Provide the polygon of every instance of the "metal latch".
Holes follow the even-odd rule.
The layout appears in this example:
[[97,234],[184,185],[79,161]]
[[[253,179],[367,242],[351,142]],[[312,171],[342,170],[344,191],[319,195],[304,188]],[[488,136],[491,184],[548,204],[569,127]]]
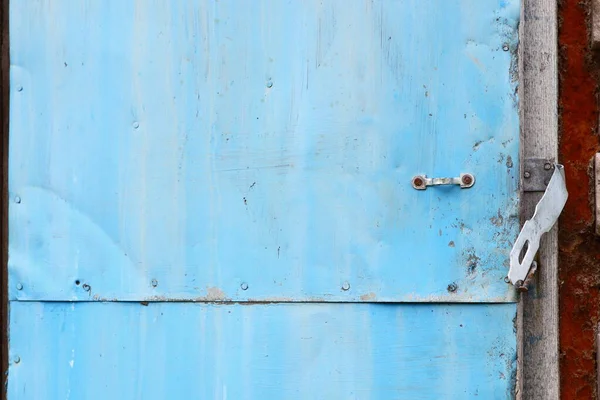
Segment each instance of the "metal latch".
[[546,191],[536,206],[533,217],[525,222],[510,253],[510,267],[507,278],[514,285],[520,288],[528,275],[536,254],[539,248],[541,236],[552,228],[559,216],[566,202],[568,197],[563,166],[559,164],[553,164],[550,169],[554,171],[547,185]]
[[554,164],[551,160],[539,158],[524,158],[522,167],[523,173],[523,192],[544,192],[554,172]]
[[429,178],[425,175],[418,175],[413,177],[411,182],[414,189],[421,190],[426,190],[428,186],[453,185],[457,185],[464,189],[472,187],[475,183],[475,178],[473,174],[467,173],[462,173],[459,177],[449,178]]

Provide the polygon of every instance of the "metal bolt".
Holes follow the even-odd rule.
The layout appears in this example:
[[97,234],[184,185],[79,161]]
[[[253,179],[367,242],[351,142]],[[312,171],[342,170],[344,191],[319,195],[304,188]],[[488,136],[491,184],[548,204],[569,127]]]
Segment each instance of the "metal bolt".
[[544,169],[546,170],[550,170],[552,167],[553,166],[549,163],[545,163],[544,165]]
[[152,287],[157,287],[158,285],[158,281],[156,279],[152,279],[151,282]]
[[21,283],[17,283],[16,288],[17,290],[21,290],[23,289],[23,285]]
[[91,290],[91,286],[87,284],[84,284],[82,287],[84,290],[89,292]]
[[519,280],[515,283],[515,287],[518,289],[520,289],[523,285],[524,281],[523,280]]
[[509,51],[509,45],[505,43],[504,45],[503,43],[502,49],[505,51]]
[[350,288],[350,284],[348,282],[344,282],[342,286],[342,290],[344,291],[348,291]]
[[447,286],[448,293],[449,292],[455,292],[458,288],[457,284],[456,283],[452,283]]
[[20,363],[21,360],[19,356],[15,356],[13,359],[13,362],[16,364]]
[[413,178],[413,185],[416,187],[423,187],[424,185],[424,181],[421,177],[417,176],[418,177]]
[[524,178],[528,179],[529,177],[530,179],[531,175],[529,171],[525,171],[524,174]]
[[242,282],[240,286],[243,291],[244,289],[244,291],[248,289],[248,284],[246,282]]
[[464,185],[468,185],[472,184],[473,180],[472,176],[468,175],[464,175],[462,178],[462,182]]
[[15,203],[19,204],[20,202],[21,204],[21,198],[18,196],[17,195],[14,199]]

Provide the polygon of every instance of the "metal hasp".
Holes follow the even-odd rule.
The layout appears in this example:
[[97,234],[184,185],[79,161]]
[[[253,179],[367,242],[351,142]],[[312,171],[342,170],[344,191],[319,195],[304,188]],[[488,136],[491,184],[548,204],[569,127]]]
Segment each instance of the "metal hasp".
[[472,187],[475,183],[475,179],[474,175],[467,173],[462,173],[459,177],[451,178],[429,178],[425,175],[418,175],[413,177],[411,183],[414,189],[419,190],[426,190],[428,186],[456,185],[464,189]]
[[526,279],[535,256],[539,248],[541,236],[550,230],[557,220],[566,202],[568,197],[563,166],[558,164],[553,165],[554,172],[548,184],[544,194],[536,206],[534,214],[531,219],[526,221],[510,253],[510,266],[508,278],[513,285],[521,287]]
[[523,177],[522,181],[523,185],[523,192],[541,192],[545,191],[552,176],[554,171],[554,162],[551,160],[540,158],[527,158],[523,160]]

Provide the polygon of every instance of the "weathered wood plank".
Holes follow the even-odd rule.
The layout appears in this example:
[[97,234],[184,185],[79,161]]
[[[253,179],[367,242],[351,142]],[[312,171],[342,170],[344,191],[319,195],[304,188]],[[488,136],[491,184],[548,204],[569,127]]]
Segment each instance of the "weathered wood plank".
[[[520,75],[521,125],[521,157],[540,157],[556,159],[558,143],[557,88],[557,2],[549,0],[523,0],[521,13],[519,63]],[[519,357],[517,399],[541,399],[550,400],[559,398],[558,319],[558,257],[557,226],[542,239],[539,256],[540,260],[537,275],[529,292],[522,295],[519,305],[518,329]],[[522,195],[521,210],[522,219],[530,217],[540,197],[540,193],[526,193]]]

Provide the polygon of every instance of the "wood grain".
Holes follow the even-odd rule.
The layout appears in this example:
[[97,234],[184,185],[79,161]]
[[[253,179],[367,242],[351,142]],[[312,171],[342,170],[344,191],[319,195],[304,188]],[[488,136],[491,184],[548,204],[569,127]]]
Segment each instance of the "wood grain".
[[[556,2],[544,0],[524,0],[522,5],[520,31],[521,44],[519,54],[521,117],[521,158],[542,157],[552,159],[557,159],[558,136],[557,95],[557,35]],[[557,226],[542,239],[539,255],[540,261],[536,278],[530,291],[521,297],[517,322],[518,338],[518,370],[517,399],[543,399],[550,400],[559,398],[558,319],[558,259]],[[532,215],[535,205],[540,197],[540,193],[522,193],[521,212],[522,221]]]

